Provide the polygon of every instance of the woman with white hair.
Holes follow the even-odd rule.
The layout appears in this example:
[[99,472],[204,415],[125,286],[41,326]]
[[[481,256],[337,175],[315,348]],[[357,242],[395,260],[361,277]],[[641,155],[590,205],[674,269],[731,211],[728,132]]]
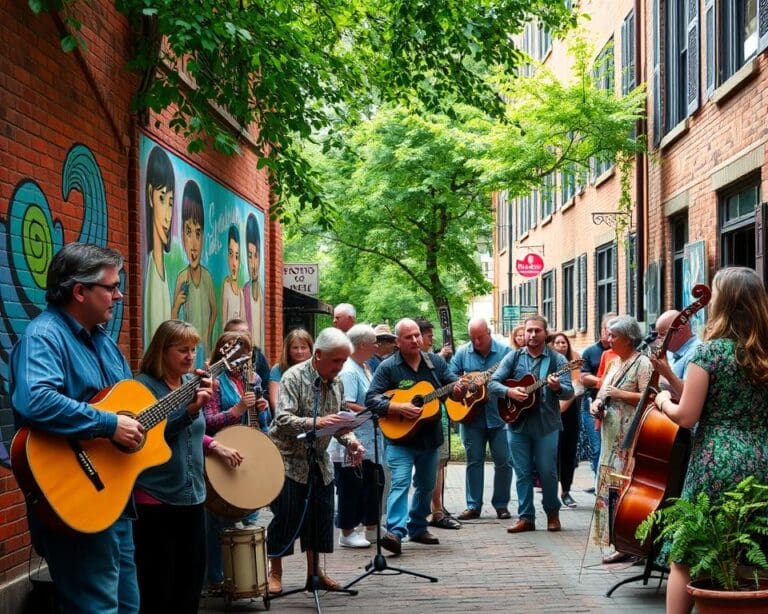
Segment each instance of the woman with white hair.
[[[373,422],[367,421],[354,431],[355,435],[369,453],[370,458],[363,461],[360,467],[351,466],[342,445],[332,441],[330,453],[334,466],[337,494],[337,527],[341,530],[338,542],[340,546],[351,548],[366,548],[375,539],[377,518],[380,514],[380,498],[384,482],[383,467],[373,460],[374,442]],[[357,324],[346,332],[354,350],[339,374],[343,386],[346,409],[355,412],[365,411],[365,398],[373,375],[367,363],[376,349],[376,332],[369,324]],[[365,535],[355,531],[359,524],[365,526]],[[379,450],[383,451],[383,440],[379,434],[378,442]]]
[[[594,537],[601,546],[608,546],[608,496],[609,486],[614,485],[613,474],[623,474],[626,461],[626,453],[621,448],[626,432],[632,421],[639,401],[650,380],[653,370],[650,359],[636,350],[643,336],[637,320],[628,314],[610,319],[607,324],[609,342],[617,357],[610,363],[597,396],[591,406],[590,413],[601,420],[601,451],[599,463]],[[604,564],[620,562],[627,559],[629,555],[617,551],[603,557]]]

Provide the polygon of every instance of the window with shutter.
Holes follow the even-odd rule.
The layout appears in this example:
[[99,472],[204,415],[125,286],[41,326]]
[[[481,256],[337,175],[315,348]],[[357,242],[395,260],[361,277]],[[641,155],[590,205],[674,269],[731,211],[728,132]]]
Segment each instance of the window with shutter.
[[688,0],[687,27],[687,96],[686,100],[687,104],[687,115],[692,115],[699,107],[699,92],[700,72],[699,49],[700,51],[699,32],[699,4],[698,0]]

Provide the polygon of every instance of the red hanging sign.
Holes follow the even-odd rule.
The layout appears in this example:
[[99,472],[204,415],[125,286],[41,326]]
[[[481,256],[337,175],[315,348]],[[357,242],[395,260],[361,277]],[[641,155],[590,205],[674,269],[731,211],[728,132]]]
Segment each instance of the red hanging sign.
[[544,268],[544,260],[537,254],[530,253],[521,260],[516,260],[516,269],[519,274],[525,277],[535,277],[541,273]]

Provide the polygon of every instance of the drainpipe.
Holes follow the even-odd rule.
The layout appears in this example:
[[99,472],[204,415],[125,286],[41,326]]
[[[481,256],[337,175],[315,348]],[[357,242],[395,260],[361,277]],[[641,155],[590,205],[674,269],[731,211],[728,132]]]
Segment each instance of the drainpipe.
[[[646,258],[646,232],[645,228],[649,204],[647,199],[646,188],[648,165],[648,156],[639,152],[636,156],[635,169],[635,196],[637,216],[636,251],[637,255],[636,267],[637,273],[636,298],[638,315],[644,317],[645,306],[644,301],[644,277]],[[642,23],[644,23],[642,10],[646,4],[641,0],[635,0],[634,4],[635,24],[635,38],[637,49],[635,67],[635,84],[643,83],[645,63],[646,59],[643,54],[644,44]],[[648,99],[646,95],[645,104],[646,115],[637,122],[637,135],[647,135],[647,123]]]

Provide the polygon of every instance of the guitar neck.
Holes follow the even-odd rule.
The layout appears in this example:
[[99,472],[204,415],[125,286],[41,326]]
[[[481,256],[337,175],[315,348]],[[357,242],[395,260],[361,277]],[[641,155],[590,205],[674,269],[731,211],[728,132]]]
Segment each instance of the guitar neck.
[[423,396],[423,401],[425,405],[435,399],[442,399],[449,395],[453,389],[456,383],[450,383],[435,390]]
[[[525,388],[526,393],[531,394],[529,393],[534,392],[544,386],[547,382],[548,375],[543,378],[538,380]],[[570,362],[565,365],[553,373],[552,374],[553,376],[558,377],[564,373],[565,373],[573,368],[572,363]]]
[[[141,412],[136,419],[148,430],[160,423],[181,406],[185,406],[194,400],[197,389],[200,383],[201,377],[196,375],[185,382],[178,388]],[[226,364],[224,360],[220,360],[209,368],[209,377],[214,378],[221,374],[226,368]]]

